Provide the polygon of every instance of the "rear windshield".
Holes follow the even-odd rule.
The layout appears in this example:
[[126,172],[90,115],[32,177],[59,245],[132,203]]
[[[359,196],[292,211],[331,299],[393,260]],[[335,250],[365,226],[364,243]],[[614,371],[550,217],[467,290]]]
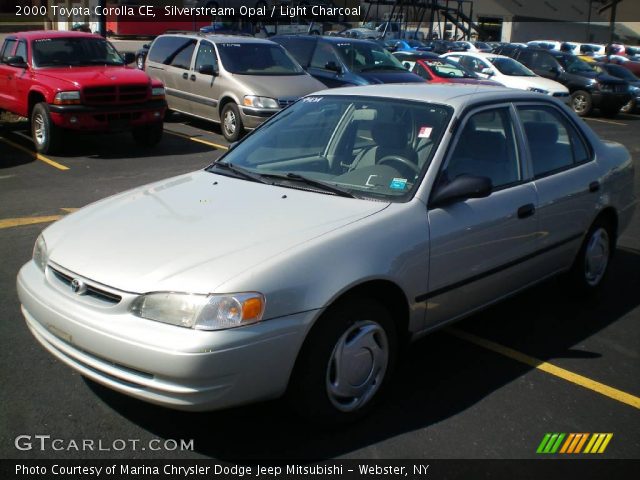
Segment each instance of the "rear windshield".
[[62,38],[40,39],[33,41],[33,62],[35,67],[76,66],[103,65],[115,65],[119,66],[124,65],[124,62],[113,46],[102,38],[76,37],[70,38]]
[[273,44],[253,43],[218,43],[217,47],[222,64],[227,71],[234,74],[247,75],[277,76],[288,75],[303,75],[304,71],[300,65],[286,52],[282,46]]

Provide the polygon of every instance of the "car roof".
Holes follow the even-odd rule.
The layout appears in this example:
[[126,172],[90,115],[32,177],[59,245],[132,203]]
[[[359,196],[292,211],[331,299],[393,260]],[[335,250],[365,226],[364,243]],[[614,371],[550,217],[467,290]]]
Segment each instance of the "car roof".
[[29,31],[16,33],[8,35],[7,38],[22,38],[28,40],[34,40],[54,38],[84,37],[87,38],[103,38],[96,34],[86,32],[66,31],[42,30],[37,31]]
[[538,102],[551,99],[547,96],[532,92],[491,85],[463,84],[431,84],[426,83],[396,84],[388,84],[335,88],[314,93],[313,96],[349,95],[409,100],[449,105],[457,109],[461,108],[469,104],[490,102],[501,103],[513,99],[531,100]]
[[304,35],[278,35],[277,38],[294,38],[319,39],[325,41],[329,43],[344,43],[365,44],[369,45],[372,43],[378,45],[376,42],[368,39],[358,39],[349,37],[333,36]]
[[399,51],[397,52],[393,52],[393,54],[396,58],[401,59],[407,60],[411,58],[418,59],[435,59],[441,57],[437,53],[426,51]]
[[469,56],[483,58],[510,58],[510,57],[489,52],[470,52],[450,52],[442,56],[446,56],[451,54],[456,55]]
[[270,40],[242,35],[222,34],[211,33],[191,32],[168,32],[158,37],[172,36],[199,39],[206,39],[217,44],[222,43],[245,44],[253,44],[258,43],[271,44],[275,43]]

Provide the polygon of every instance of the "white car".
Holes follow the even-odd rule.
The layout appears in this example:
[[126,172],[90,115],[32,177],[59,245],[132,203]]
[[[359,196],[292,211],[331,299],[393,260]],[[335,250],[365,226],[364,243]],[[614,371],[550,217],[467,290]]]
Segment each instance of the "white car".
[[568,88],[558,82],[539,76],[517,61],[509,57],[489,53],[475,52],[451,52],[441,56],[456,61],[468,69],[476,73],[481,77],[493,80],[507,87],[541,93],[561,98],[566,101],[570,98]]

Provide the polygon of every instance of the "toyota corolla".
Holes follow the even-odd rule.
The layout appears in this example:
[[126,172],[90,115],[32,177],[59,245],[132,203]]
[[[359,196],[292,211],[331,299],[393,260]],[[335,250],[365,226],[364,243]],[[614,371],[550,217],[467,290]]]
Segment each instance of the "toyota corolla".
[[157,404],[184,410],[213,410],[288,394],[299,412],[337,422],[359,416],[372,407],[387,387],[400,350],[410,341],[547,278],[562,274],[568,286],[589,294],[603,285],[618,236],[629,222],[635,205],[632,159],[623,145],[602,141],[577,116],[552,97],[498,87],[451,85],[387,85],[329,90],[308,96],[275,116],[206,169],[144,186],[97,202],[48,227],[36,241],[32,259],[20,271],[17,285],[23,313],[33,335],[50,353],[85,376],[122,393]]

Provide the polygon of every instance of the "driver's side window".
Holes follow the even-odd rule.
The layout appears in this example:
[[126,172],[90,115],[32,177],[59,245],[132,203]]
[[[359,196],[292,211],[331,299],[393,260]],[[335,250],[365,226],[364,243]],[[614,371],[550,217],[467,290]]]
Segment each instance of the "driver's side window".
[[509,109],[504,108],[484,110],[469,117],[457,139],[457,143],[448,161],[443,173],[444,181],[450,181],[461,175],[468,175],[488,177],[491,181],[494,189],[516,183],[521,179],[521,175],[513,125]]
[[319,41],[311,61],[311,67],[316,68],[322,69],[326,69],[326,65],[331,62],[335,63],[336,65],[340,65],[340,61],[337,55],[332,47],[328,44]]

